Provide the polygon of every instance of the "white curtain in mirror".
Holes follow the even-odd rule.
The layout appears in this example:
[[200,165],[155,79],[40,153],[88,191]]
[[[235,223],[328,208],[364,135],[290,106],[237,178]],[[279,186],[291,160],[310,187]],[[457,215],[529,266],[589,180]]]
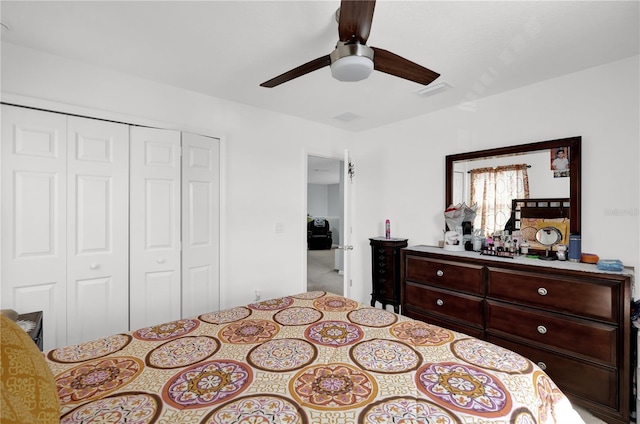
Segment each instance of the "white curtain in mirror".
[[505,166],[478,168],[470,171],[470,182],[471,204],[477,203],[478,207],[476,217],[473,224],[474,229],[483,229],[485,234],[492,234],[497,230],[502,230],[511,213],[511,201],[515,198],[522,199],[529,198],[529,184],[526,164],[515,164]]

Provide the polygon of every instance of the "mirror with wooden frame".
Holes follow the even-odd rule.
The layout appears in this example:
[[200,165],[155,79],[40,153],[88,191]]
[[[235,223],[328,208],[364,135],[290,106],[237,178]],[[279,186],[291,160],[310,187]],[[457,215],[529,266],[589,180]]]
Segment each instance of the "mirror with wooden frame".
[[[461,197],[453,190],[459,190],[459,183],[454,182],[454,166],[467,162],[470,166],[472,162],[482,161],[484,167],[494,159],[498,162],[510,157],[526,155],[533,153],[558,151],[556,149],[568,148],[569,153],[568,194],[561,197],[569,197],[570,209],[568,215],[570,219],[569,226],[570,233],[580,233],[581,228],[581,136],[565,138],[531,143],[450,155],[446,156],[445,199],[446,207],[455,203],[454,199]],[[537,197],[553,197],[544,193]],[[535,180],[530,180],[530,184],[536,184]]]

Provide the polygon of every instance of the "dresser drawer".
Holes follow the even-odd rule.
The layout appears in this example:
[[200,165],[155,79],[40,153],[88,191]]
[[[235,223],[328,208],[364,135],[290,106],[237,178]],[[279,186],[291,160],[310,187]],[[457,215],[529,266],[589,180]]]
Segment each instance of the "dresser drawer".
[[617,362],[617,354],[616,350],[618,333],[617,327],[605,324],[578,319],[528,308],[509,305],[499,302],[487,300],[485,306],[486,332],[490,334],[500,333],[509,334],[545,345],[554,350],[562,350],[571,355],[600,361],[604,364],[615,366]]
[[484,295],[483,273],[484,267],[478,265],[457,263],[448,261],[427,258],[416,256],[407,255],[405,265],[406,273],[405,278],[410,281],[420,283],[424,283],[449,289],[462,291],[480,295]]
[[407,283],[405,295],[406,297],[405,301],[407,308],[419,309],[427,312],[432,315],[444,317],[453,320],[461,321],[482,329],[483,321],[483,299],[479,297],[412,283]]
[[506,269],[489,268],[487,297],[505,300],[556,311],[569,313],[611,322],[617,322],[619,313],[618,309],[619,285],[593,282],[587,282],[518,271],[517,272]]
[[373,278],[373,290],[374,294],[382,299],[398,301],[400,296],[399,289],[400,288],[396,289],[396,283],[392,275],[388,277],[380,276]]
[[374,267],[378,268],[393,267],[394,253],[392,249],[377,247],[379,248],[373,248],[373,252],[372,259]]
[[617,387],[618,383],[616,368],[601,367],[568,357],[501,338],[488,335],[486,341],[505,347],[526,357],[543,368],[558,386],[564,392],[594,401],[611,408],[617,409],[618,405]]

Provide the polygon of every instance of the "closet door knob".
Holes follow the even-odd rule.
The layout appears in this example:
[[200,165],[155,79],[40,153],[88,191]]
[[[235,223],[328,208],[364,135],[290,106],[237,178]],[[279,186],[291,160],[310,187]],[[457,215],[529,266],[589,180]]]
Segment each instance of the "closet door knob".
[[547,367],[545,363],[541,361],[536,364],[544,371]]
[[437,298],[436,303],[438,306],[442,306],[444,305],[444,301],[442,299],[438,299]]
[[445,273],[441,270],[437,270],[436,275],[440,277],[442,277],[444,274]]
[[537,291],[539,295],[544,296],[546,296],[548,293],[547,289],[543,287],[539,287]]
[[547,328],[545,326],[541,325],[537,327],[537,331],[541,334],[546,334],[547,332]]
[[101,267],[100,266],[98,263],[91,263],[89,267],[91,270],[95,270]]
[[162,264],[166,262],[164,258],[159,258],[155,261],[159,264]]

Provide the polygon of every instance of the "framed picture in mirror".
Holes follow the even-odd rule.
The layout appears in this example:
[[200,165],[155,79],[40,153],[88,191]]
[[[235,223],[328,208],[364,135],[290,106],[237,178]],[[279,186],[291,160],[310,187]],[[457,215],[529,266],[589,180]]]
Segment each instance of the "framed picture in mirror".
[[567,145],[559,148],[553,149],[550,150],[550,166],[553,173],[554,178],[570,177],[570,172],[569,165],[570,149]]

